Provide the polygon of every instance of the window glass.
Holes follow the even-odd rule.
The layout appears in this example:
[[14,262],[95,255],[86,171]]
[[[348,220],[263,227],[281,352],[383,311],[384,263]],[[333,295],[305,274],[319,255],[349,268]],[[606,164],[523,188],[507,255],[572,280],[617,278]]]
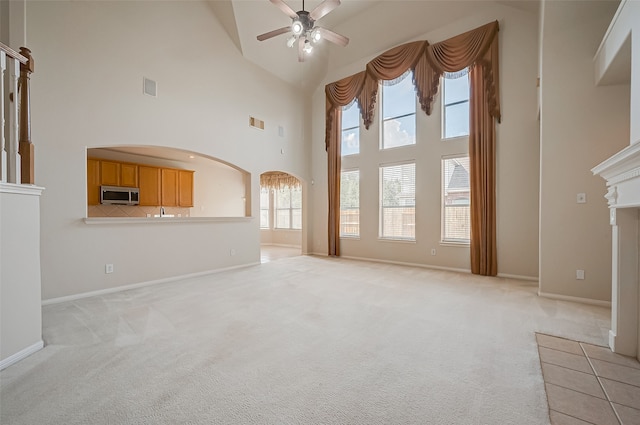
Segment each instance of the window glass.
[[381,148],[383,149],[416,144],[416,95],[412,80],[412,73],[409,73],[402,81],[394,85],[382,85],[381,89],[382,105],[382,135]]
[[442,196],[443,200],[442,204],[442,241],[469,243],[470,237],[470,195],[469,172],[469,159],[468,156],[442,159]]
[[302,229],[302,218],[301,214],[302,208],[302,193],[301,188],[295,188],[285,187],[275,191],[275,202],[276,206],[275,219],[275,227],[278,229]]
[[341,151],[342,156],[359,154],[359,140],[360,136],[359,119],[359,109],[355,101],[350,107],[343,108],[342,119],[342,128]]
[[381,210],[380,217],[380,236],[383,238],[415,240],[415,163],[408,163],[406,164],[380,167],[381,190],[380,197]]
[[360,235],[359,228],[359,170],[341,171],[340,206],[340,236],[345,237],[356,237]]
[[469,81],[468,74],[455,79],[443,78],[443,139],[452,138],[465,136],[469,136]]

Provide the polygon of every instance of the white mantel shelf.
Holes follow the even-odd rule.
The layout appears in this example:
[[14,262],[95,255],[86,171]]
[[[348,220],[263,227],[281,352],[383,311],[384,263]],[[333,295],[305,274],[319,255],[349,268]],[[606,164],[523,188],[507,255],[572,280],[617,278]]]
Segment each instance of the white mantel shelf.
[[599,175],[606,180],[608,189],[606,197],[609,203],[609,208],[619,208],[640,207],[640,141],[639,141],[622,150],[595,167],[591,170],[594,175]]
[[146,218],[144,217],[90,217],[83,219],[85,224],[93,225],[118,224],[165,224],[188,223],[213,223],[248,222],[254,219],[251,217],[150,217]]

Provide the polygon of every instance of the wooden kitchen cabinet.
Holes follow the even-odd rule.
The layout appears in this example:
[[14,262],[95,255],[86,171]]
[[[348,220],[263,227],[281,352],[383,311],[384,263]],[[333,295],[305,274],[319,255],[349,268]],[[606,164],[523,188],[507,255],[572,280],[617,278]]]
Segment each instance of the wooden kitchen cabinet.
[[87,159],[87,201],[88,205],[100,205],[100,161],[93,159]]
[[100,205],[100,186],[139,187],[139,206],[193,207],[193,171],[159,167],[140,164],[88,158],[87,163],[87,205]]
[[125,163],[114,161],[110,161],[100,160],[100,180],[102,185],[128,187],[138,187],[138,165],[130,163]]
[[161,169],[157,167],[138,165],[139,181],[139,201],[141,206],[161,206]]
[[161,206],[178,206],[179,193],[178,192],[179,188],[178,181],[178,170],[174,169],[161,168]]
[[138,165],[129,163],[120,163],[120,181],[119,185],[126,187],[138,187]]
[[178,191],[179,195],[178,204],[181,207],[193,207],[193,180],[194,172],[189,170],[178,170]]
[[101,185],[114,186],[119,186],[120,176],[120,163],[118,162],[100,160],[100,179]]

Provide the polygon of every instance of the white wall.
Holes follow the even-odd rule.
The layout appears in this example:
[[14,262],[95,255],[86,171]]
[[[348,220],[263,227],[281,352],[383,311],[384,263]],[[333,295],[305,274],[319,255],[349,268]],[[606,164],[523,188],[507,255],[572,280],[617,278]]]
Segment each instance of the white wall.
[[[255,218],[258,212],[258,176],[263,170],[279,169],[307,179],[308,171],[302,124],[302,101],[294,89],[243,59],[205,2],[83,2],[29,1],[27,5],[29,45],[36,59],[36,71],[32,77],[32,138],[36,146],[36,183],[48,188],[42,199],[42,272],[43,298],[48,299],[191,273],[259,262],[259,224],[257,219],[240,219],[236,222],[86,225],[83,220],[85,213],[85,148],[118,145],[147,145],[176,147],[221,159],[251,173],[251,211]],[[158,98],[142,95],[142,76],[158,81]],[[266,130],[259,132],[247,127],[249,114],[265,120]],[[106,276],[104,272],[104,263],[114,263],[115,272]],[[285,137],[278,137],[278,124],[285,128]]]
[[[607,301],[611,300],[611,228],[608,222],[607,204],[603,196],[606,192],[605,183],[600,177],[593,176],[590,169],[629,143],[629,86],[596,87],[594,81],[593,58],[617,6],[617,2],[577,1],[546,1],[544,8],[544,24],[542,37],[541,118],[540,246],[540,293]],[[586,193],[587,204],[576,204],[577,193]],[[576,269],[585,270],[585,280],[576,280]]]
[[39,205],[41,189],[0,184],[0,370],[28,354],[42,347],[40,245],[40,210]]
[[[536,118],[537,36],[538,19],[536,12],[492,3],[476,2],[454,7],[450,11],[461,17],[453,23],[438,30],[416,36],[415,40],[426,39],[430,42],[437,42],[498,19],[500,25],[501,95],[503,122],[497,125],[497,159],[498,269],[500,274],[536,277],[538,268],[538,127]],[[440,246],[440,161],[443,154],[468,152],[467,141],[445,142],[440,140],[440,95],[431,117],[418,113],[418,144],[404,149],[417,162],[416,225],[416,243],[378,241],[378,166],[380,162],[393,162],[393,155],[401,155],[400,151],[383,156],[378,150],[378,131],[376,121],[368,131],[361,128],[361,149],[365,168],[361,169],[361,235],[358,240],[341,239],[342,256],[370,258],[466,270],[470,269],[468,247]],[[325,108],[324,85],[365,69],[365,63],[382,51],[366,57],[354,58],[354,63],[332,70],[313,96],[313,178],[316,184],[312,189],[314,211],[312,248],[315,253],[327,254],[327,225],[326,221],[327,201],[327,160],[324,148],[325,125],[324,114]],[[413,11],[429,15],[430,2],[411,3],[413,9],[423,7],[422,11]],[[430,256],[430,248],[436,248],[437,256]],[[344,160],[343,168],[349,168],[348,160]],[[412,40],[398,41],[395,45]]]

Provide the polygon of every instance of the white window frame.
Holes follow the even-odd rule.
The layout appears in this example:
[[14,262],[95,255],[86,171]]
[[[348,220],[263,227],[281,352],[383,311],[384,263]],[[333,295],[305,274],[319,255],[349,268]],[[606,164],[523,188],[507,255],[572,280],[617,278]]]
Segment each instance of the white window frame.
[[[356,153],[348,154],[344,154],[341,148],[341,156],[345,157],[346,156],[355,156],[360,154],[360,114],[358,108],[357,102],[353,102],[351,106],[348,108],[354,108],[357,110],[358,114],[358,125],[356,126],[344,128],[346,127],[342,126],[341,131],[341,138],[340,142],[342,147],[342,140],[343,134],[344,132],[349,130],[358,129],[358,152]],[[345,107],[342,108],[343,114],[345,110]]]
[[[469,153],[460,153],[458,154],[446,155],[442,156],[441,161],[441,202],[441,244],[446,245],[459,245],[466,246],[470,245],[470,234],[468,239],[446,238],[446,209],[447,207],[445,203],[445,172],[444,163],[445,161],[459,158],[469,158]],[[470,208],[471,199],[471,186],[469,183],[469,201],[467,206]]]
[[[417,145],[417,141],[418,137],[417,132],[417,113],[418,109],[417,104],[418,100],[414,91],[412,97],[414,104],[414,112],[402,115],[384,118],[384,101],[383,103],[384,89],[385,85],[381,82],[379,84],[379,106],[380,125],[379,132],[380,136],[379,147],[380,151],[386,151],[394,149],[405,148]],[[413,115],[416,132],[413,143],[399,146],[385,147],[384,132],[384,126],[385,122],[400,118],[408,117]],[[407,74],[404,79],[412,79],[411,74]]]
[[[407,161],[379,164],[379,239],[386,241],[396,241],[415,242],[417,233],[415,227],[416,209],[416,198],[417,190],[416,186],[417,180],[416,176],[417,172],[417,160],[407,160]],[[384,236],[384,209],[389,207],[384,207],[384,168],[396,167],[410,164],[414,165],[414,191],[413,196],[414,204],[413,202],[414,230],[414,237],[389,236]],[[407,205],[406,205],[403,207],[412,207]]]
[[[441,100],[441,140],[446,141],[469,138],[469,134],[457,136],[447,137],[445,133],[446,129],[446,124],[447,116],[446,112],[448,106],[453,106],[465,103],[468,103],[470,107],[470,93],[466,100],[455,102],[449,104],[445,104],[445,90],[446,92],[445,82],[447,78],[441,76],[441,85],[442,89]],[[466,74],[466,77],[469,78],[469,74]],[[470,81],[469,84],[470,87]]]
[[[358,233],[343,233],[343,226],[344,224],[342,219],[342,215],[343,207],[341,202],[340,208],[341,216],[339,233],[340,231],[340,238],[354,239],[358,239],[360,236],[360,190],[359,186],[360,180],[360,168],[353,168],[349,169],[345,169],[341,170],[341,183],[343,180],[343,173],[358,172],[358,206],[357,208],[358,212],[357,217],[358,215],[358,224],[357,222],[358,229]],[[352,210],[356,208],[351,207]]]
[[[260,191],[260,229],[267,230],[271,229],[271,215],[272,195],[273,191],[269,188],[266,188],[267,194],[268,203],[266,208],[264,208],[262,202],[261,203],[262,198],[262,194],[264,189],[261,186]],[[262,215],[262,211],[267,210],[267,226],[263,228],[261,219]]]
[[[280,208],[278,204],[278,197],[277,193],[274,193],[274,210],[274,230],[302,230],[302,222],[300,227],[293,227],[293,210],[299,210],[302,214],[302,204],[300,208],[296,208],[292,207],[292,192],[295,190],[300,190],[302,198],[302,187],[295,188],[289,187],[284,188],[286,189],[276,189],[279,190],[286,190],[290,191],[289,202],[289,206],[284,208]],[[289,211],[289,227],[278,227],[278,211],[282,211],[287,210]]]

